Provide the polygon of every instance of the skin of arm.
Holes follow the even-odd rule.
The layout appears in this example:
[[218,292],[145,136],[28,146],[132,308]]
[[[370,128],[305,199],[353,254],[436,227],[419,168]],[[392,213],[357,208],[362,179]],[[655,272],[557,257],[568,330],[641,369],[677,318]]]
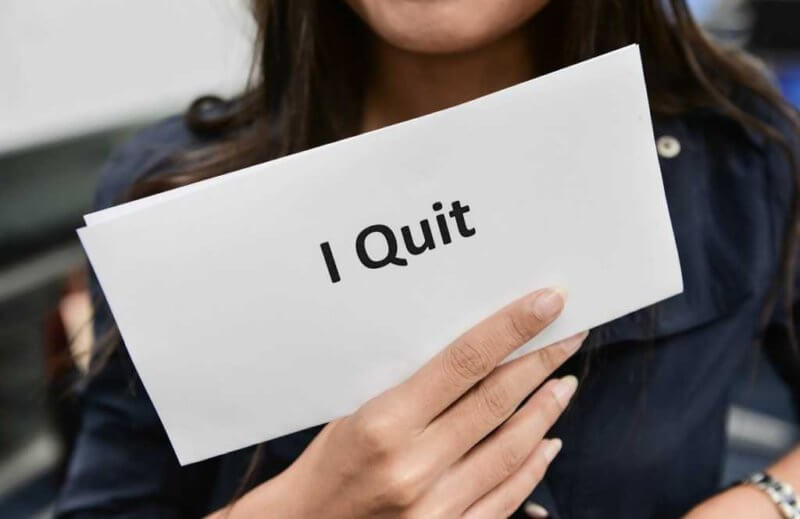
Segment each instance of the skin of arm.
[[[777,507],[763,491],[751,485],[738,485],[712,497],[695,508],[685,517],[689,519],[727,518],[731,519],[759,517],[765,519],[778,519],[782,517]],[[800,488],[800,446],[795,449],[765,470],[772,476],[796,489]]]

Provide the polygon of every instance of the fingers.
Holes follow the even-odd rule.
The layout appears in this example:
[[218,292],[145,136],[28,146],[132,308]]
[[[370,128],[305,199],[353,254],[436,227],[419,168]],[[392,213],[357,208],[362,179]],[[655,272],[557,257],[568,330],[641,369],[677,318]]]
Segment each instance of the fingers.
[[563,290],[552,288],[537,291],[512,303],[472,328],[437,355],[406,381],[384,395],[387,400],[394,399],[400,402],[417,402],[410,410],[411,426],[424,427],[478,382],[491,373],[500,362],[512,352],[532,339],[561,313],[566,298]]
[[441,483],[438,490],[443,495],[457,495],[460,502],[453,504],[462,510],[468,507],[479,497],[489,492],[498,485],[516,474],[567,406],[577,387],[577,379],[571,375],[561,379],[549,381],[538,390],[529,401],[502,426],[484,441],[454,465]]
[[541,441],[519,470],[472,505],[462,516],[466,519],[476,519],[490,517],[508,517],[521,505],[531,492],[541,481],[549,465],[561,449],[562,444],[559,439]]
[[[433,421],[423,433],[423,444],[430,449],[430,456],[445,466],[452,464],[512,415],[522,401],[579,348],[588,333],[584,332],[542,349],[527,354],[498,368],[490,375],[474,386],[469,392]],[[544,401],[542,411],[552,412],[546,417],[555,420],[561,410]]]

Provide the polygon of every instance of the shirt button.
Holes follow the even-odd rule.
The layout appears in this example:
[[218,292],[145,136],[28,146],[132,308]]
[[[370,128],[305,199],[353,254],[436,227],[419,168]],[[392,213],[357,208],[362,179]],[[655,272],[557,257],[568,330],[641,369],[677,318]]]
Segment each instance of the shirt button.
[[681,144],[674,136],[665,135],[657,139],[657,150],[660,157],[667,159],[671,159],[677,157],[681,151]]

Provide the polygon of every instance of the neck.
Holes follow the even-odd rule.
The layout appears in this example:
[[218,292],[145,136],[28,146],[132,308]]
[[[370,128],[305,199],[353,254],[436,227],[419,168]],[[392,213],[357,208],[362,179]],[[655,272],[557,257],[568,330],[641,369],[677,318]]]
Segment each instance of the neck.
[[362,124],[362,130],[367,131],[456,105],[496,91],[532,78],[534,73],[530,42],[523,28],[505,37],[479,49],[453,54],[440,55],[415,53],[396,48],[376,38],[374,53],[373,72],[367,85]]

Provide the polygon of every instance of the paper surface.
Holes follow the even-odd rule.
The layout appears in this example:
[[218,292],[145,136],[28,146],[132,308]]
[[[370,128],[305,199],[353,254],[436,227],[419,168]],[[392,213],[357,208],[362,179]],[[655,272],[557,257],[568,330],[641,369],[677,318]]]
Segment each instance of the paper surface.
[[[526,351],[598,325],[682,291],[680,268],[663,190],[638,48],[632,46],[456,107],[191,186],[87,216],[88,226],[78,231],[136,367],[164,425],[181,464],[186,464],[276,437],[351,413],[369,398],[398,383],[465,330],[515,298],[537,288],[560,284],[570,291],[569,303],[560,319],[526,347]],[[436,247],[415,255],[407,250],[400,228],[408,226],[415,245],[423,244],[422,220],[427,220]],[[358,234],[367,263],[381,261],[390,249],[391,232],[399,241],[394,261],[408,264],[368,268],[357,252]],[[328,268],[322,245],[328,242],[335,269]],[[437,215],[445,215],[449,244],[438,226]]]

